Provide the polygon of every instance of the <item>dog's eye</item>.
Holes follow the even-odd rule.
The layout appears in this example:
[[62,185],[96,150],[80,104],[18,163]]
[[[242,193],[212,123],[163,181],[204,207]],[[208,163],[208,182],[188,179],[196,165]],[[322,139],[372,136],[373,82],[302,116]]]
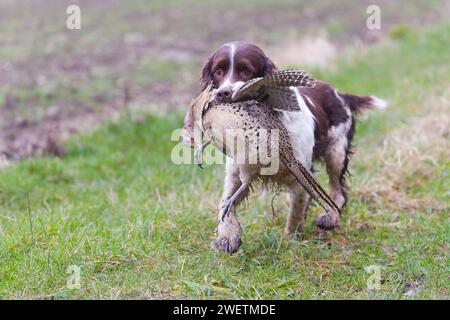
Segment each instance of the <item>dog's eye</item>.
[[249,79],[251,76],[251,72],[249,70],[245,69],[243,70],[241,70],[239,74],[242,79]]
[[223,70],[221,69],[217,69],[214,71],[214,75],[219,77],[222,76],[223,76]]

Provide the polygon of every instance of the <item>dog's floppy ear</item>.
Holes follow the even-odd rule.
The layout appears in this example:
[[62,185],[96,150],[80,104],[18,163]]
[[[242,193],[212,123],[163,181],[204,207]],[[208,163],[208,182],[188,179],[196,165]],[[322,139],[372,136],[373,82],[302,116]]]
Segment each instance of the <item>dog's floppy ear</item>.
[[279,71],[279,70],[272,60],[270,59],[266,56],[264,56],[264,72],[263,76],[275,73]]
[[213,56],[210,56],[207,61],[203,67],[200,76],[200,81],[201,91],[205,90],[208,85],[213,80],[212,69],[211,71],[213,60]]

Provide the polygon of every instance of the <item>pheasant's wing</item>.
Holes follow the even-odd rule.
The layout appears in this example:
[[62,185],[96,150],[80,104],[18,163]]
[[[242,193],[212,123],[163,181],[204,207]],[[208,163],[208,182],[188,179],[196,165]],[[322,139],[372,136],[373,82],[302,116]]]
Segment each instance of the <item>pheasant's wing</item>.
[[257,98],[260,94],[262,94],[266,87],[264,77],[259,77],[261,78],[256,78],[248,81],[243,84],[242,87],[233,94],[232,99],[234,101],[238,101],[248,99],[253,99]]
[[234,101],[238,101],[248,99],[254,99],[265,102],[271,106],[275,107],[279,105],[276,109],[289,110],[300,110],[295,95],[289,88],[292,86],[305,86],[310,87],[314,85],[315,80],[306,72],[298,70],[285,70],[260,78],[253,79],[247,82],[237,91],[233,94],[232,99]]
[[303,71],[299,70],[284,70],[265,76],[263,79],[265,83],[264,84],[268,86],[281,86],[285,87],[294,86],[299,86],[310,87],[314,85],[315,79],[313,79],[311,75]]
[[276,109],[286,111],[301,111],[301,108],[299,104],[296,96],[294,92],[288,87],[283,87],[273,86],[275,87],[270,87],[257,99],[261,102]]

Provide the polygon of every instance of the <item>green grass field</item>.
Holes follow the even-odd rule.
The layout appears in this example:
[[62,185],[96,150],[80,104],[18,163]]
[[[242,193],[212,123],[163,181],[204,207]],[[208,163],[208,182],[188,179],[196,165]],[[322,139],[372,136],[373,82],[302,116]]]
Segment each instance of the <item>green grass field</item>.
[[[317,207],[310,207],[304,241],[289,239],[282,235],[287,204],[283,195],[275,200],[276,218],[271,220],[270,196],[261,201],[256,194],[238,212],[243,228],[243,246],[237,254],[231,256],[210,250],[216,224],[216,209],[222,189],[223,165],[211,166],[202,171],[192,165],[174,165],[169,158],[176,142],[170,141],[171,132],[182,125],[183,110],[166,117],[151,116],[137,112],[125,112],[118,121],[105,124],[90,134],[73,136],[66,144],[68,155],[62,159],[40,158],[23,161],[0,169],[0,298],[29,299],[39,298],[70,299],[184,298],[313,299],[449,298],[449,253],[450,149],[449,116],[450,112],[449,63],[450,23],[421,30],[410,30],[397,39],[385,41],[364,52],[340,58],[332,70],[315,70],[315,76],[331,83],[342,91],[377,95],[390,101],[389,112],[373,113],[357,126],[356,153],[350,166],[352,172],[350,201],[343,217],[342,227],[331,234],[321,234],[315,229],[314,218],[319,212]],[[381,281],[379,290],[367,290],[368,266],[380,266]],[[70,265],[81,267],[80,288],[71,289],[67,287]],[[325,182],[323,171],[318,176]]]

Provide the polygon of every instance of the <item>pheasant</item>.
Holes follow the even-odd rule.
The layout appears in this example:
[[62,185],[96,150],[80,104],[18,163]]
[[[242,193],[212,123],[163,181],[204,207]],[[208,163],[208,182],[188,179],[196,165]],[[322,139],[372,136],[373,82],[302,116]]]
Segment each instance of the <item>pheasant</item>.
[[[313,86],[315,80],[305,72],[294,70],[287,70],[248,81],[232,95],[232,103],[216,103],[212,101],[212,84],[208,85],[206,89],[192,102],[191,106],[195,124],[203,133],[206,139],[205,143],[199,146],[195,154],[195,160],[197,165],[201,166],[201,156],[204,149],[210,143],[234,160],[238,160],[241,184],[239,188],[227,201],[221,213],[222,221],[229,213],[238,198],[249,188],[252,181],[256,178],[271,179],[271,177],[261,177],[261,169],[267,164],[261,157],[261,150],[266,151],[271,161],[279,160],[295,179],[325,211],[334,210],[340,213],[339,208],[311,174],[294,155],[294,151],[290,141],[288,132],[280,119],[278,110],[301,112],[297,99],[289,87],[294,86]],[[278,175],[276,183],[282,183],[286,175]]]

